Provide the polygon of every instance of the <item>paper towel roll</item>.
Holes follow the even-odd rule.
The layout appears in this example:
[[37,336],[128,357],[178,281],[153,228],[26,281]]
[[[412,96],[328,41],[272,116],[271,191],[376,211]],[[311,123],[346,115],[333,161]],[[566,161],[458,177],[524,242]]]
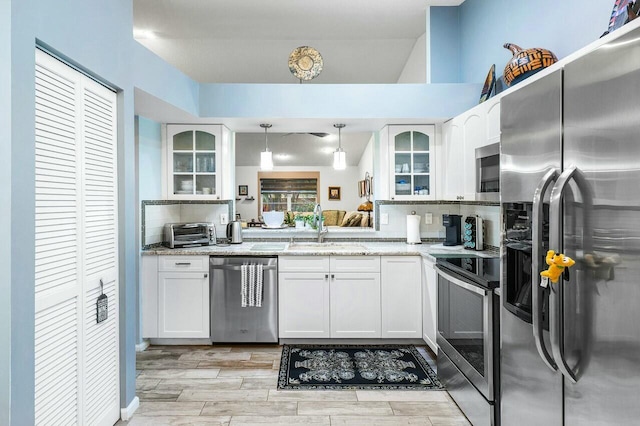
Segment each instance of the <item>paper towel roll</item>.
[[407,215],[406,222],[407,220],[407,244],[421,244],[420,233],[420,220],[421,216],[413,214],[411,215]]

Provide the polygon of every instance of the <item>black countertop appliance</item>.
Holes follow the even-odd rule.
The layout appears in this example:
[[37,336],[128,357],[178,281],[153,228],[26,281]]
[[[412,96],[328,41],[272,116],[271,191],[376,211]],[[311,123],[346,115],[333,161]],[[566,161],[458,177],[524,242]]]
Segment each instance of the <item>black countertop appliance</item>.
[[461,215],[449,214],[443,214],[443,225],[445,228],[445,240],[443,244],[445,246],[453,246],[462,244],[461,237]]

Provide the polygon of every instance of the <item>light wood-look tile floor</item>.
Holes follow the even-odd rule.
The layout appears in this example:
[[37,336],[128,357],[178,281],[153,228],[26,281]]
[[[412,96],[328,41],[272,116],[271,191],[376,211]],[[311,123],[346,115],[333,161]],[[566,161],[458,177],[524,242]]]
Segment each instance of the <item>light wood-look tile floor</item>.
[[[369,391],[361,390],[323,391],[277,391],[277,380],[282,347],[277,345],[233,346],[152,346],[137,355],[137,394],[141,402],[133,418],[128,422],[119,422],[118,425],[193,425],[258,426],[294,424],[335,426],[360,425],[364,426],[441,425],[470,425],[446,391]],[[419,348],[432,365],[433,360],[428,352]]]

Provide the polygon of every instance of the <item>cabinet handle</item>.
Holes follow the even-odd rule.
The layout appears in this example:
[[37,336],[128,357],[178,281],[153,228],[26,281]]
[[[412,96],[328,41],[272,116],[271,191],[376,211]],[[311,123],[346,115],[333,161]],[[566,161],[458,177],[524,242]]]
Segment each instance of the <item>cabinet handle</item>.
[[175,265],[178,266],[187,266],[191,265],[191,262],[175,262]]
[[204,278],[207,278],[208,276],[209,275],[205,273],[204,276]]

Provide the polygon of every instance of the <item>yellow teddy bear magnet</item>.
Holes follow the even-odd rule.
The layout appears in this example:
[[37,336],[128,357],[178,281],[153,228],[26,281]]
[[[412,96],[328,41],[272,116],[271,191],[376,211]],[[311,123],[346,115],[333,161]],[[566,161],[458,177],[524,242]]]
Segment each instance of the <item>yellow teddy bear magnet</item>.
[[546,262],[549,267],[548,269],[540,273],[541,277],[548,279],[553,283],[557,283],[560,277],[564,273],[565,275],[565,280],[569,279],[569,268],[575,264],[575,261],[569,257],[562,254],[556,254],[554,250],[548,250],[546,257]]

